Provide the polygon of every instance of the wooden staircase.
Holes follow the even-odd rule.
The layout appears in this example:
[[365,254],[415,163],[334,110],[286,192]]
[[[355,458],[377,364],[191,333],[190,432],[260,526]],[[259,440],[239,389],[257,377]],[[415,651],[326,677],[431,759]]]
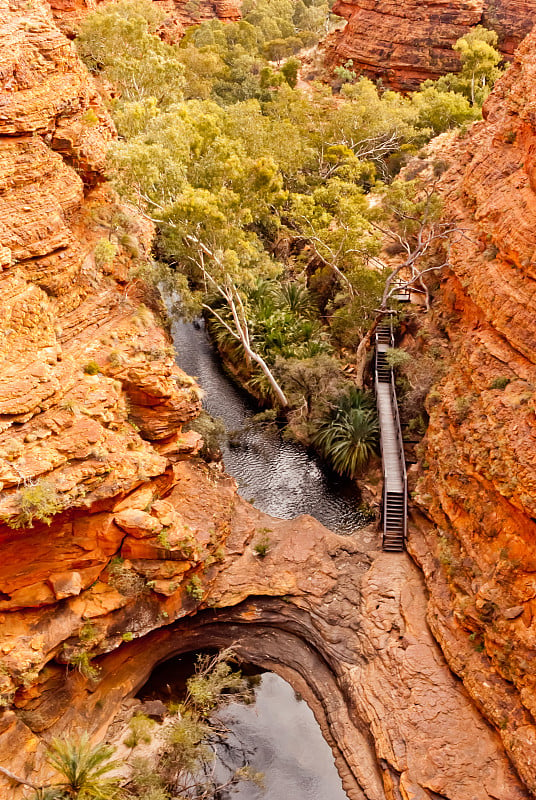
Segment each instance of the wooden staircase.
[[375,375],[375,388],[380,430],[383,477],[382,520],[383,532],[383,550],[393,552],[404,550],[407,531],[407,478],[403,444],[393,371],[387,362],[386,351],[395,345],[391,322],[389,322],[379,325],[376,332]]

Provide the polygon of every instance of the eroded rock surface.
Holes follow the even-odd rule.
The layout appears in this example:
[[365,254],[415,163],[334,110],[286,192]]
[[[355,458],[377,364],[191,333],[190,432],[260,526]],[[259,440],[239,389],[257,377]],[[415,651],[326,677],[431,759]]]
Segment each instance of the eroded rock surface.
[[332,65],[352,60],[354,70],[369,77],[380,78],[387,87],[406,90],[416,89],[424,79],[435,79],[446,72],[458,71],[460,59],[451,46],[472,27],[481,24],[498,32],[501,50],[508,59],[536,21],[536,3],[532,0],[457,0],[453,2],[410,0],[395,2],[391,0],[336,0],[332,11],[348,21],[342,30],[334,32],[328,40],[326,50],[327,62]]
[[[129,278],[129,268],[143,260],[150,246],[151,229],[116,200],[102,180],[103,155],[114,131],[88,75],[42,5],[0,0],[0,72],[3,92],[0,120],[1,331],[0,370],[0,607],[0,688],[5,709],[0,717],[0,763],[38,783],[48,776],[43,754],[49,737],[84,730],[101,739],[124,700],[137,690],[158,660],[192,647],[239,639],[243,656],[281,672],[307,697],[336,753],[341,773],[351,798],[429,798],[522,800],[527,795],[509,765],[498,735],[489,729],[447,667],[425,626],[422,583],[408,558],[361,553],[356,539],[336,536],[307,516],[291,522],[270,519],[237,497],[234,481],[195,458],[200,438],[182,427],[199,413],[201,389],[175,366],[169,339],[161,324],[159,302],[141,281]],[[1,794],[8,800],[22,797],[22,789],[1,775]],[[255,542],[269,535],[271,545],[265,560],[256,555]]]
[[[188,27],[213,19],[219,19],[223,21],[235,21],[240,19],[241,0],[154,0],[165,14],[165,18],[162,30],[164,36],[168,41],[174,42],[181,38]],[[55,20],[58,26],[69,38],[75,38],[77,27],[82,19],[106,0],[51,0],[50,5]]]
[[515,62],[490,96],[485,108],[485,121],[473,126],[468,137],[453,144],[442,155],[454,165],[442,178],[447,213],[465,235],[451,248],[451,271],[442,288],[445,326],[450,338],[451,363],[443,380],[428,397],[430,423],[422,455],[422,474],[417,487],[420,506],[438,527],[420,523],[410,539],[411,549],[423,566],[431,596],[428,619],[450,662],[476,701],[497,728],[521,775],[534,792],[536,788],[535,662],[536,634],[536,424],[535,412],[536,354],[535,299],[536,201],[535,184],[536,122],[533,110],[536,98],[536,36],[533,32],[521,45]]
[[[349,797],[379,800],[388,797],[429,798],[522,800],[528,796],[502,751],[499,738],[482,719],[458,681],[451,674],[427,628],[422,578],[406,555],[362,554],[355,538],[334,535],[309,516],[286,522],[268,517],[237,496],[234,483],[213,468],[183,462],[174,466],[174,488],[166,497],[201,549],[219,541],[214,558],[196,562],[201,591],[194,597],[182,577],[185,560],[171,560],[170,551],[145,550],[123,561],[119,573],[109,566],[92,587],[52,608],[30,609],[6,615],[0,649],[7,665],[25,658],[36,674],[31,684],[18,690],[13,711],[5,713],[6,732],[0,738],[0,752],[19,752],[12,760],[14,769],[44,776],[42,741],[81,728],[101,737],[123,702],[145,683],[153,667],[164,659],[195,648],[233,644],[243,657],[282,674],[307,698],[334,752]],[[58,662],[81,647],[91,654],[99,674],[87,680],[75,668],[67,672]],[[270,553],[262,559],[254,552],[257,539],[270,536]],[[22,745],[36,753],[33,763],[22,752]],[[148,539],[135,538],[137,543],[154,542],[152,529]],[[115,520],[125,521],[124,510],[115,511]],[[128,536],[121,552],[130,547]],[[188,569],[196,566],[192,557]]]

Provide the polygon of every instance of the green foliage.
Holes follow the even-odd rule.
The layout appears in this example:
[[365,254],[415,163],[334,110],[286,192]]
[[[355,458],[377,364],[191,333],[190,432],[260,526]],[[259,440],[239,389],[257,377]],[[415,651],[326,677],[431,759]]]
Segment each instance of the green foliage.
[[119,762],[113,761],[113,748],[103,745],[91,746],[88,737],[84,734],[78,738],[65,740],[54,739],[48,753],[48,762],[58,774],[60,781],[48,789],[50,800],[67,800],[71,798],[78,800],[119,800],[122,795],[119,785],[119,780],[108,775],[119,766]]
[[[170,800],[194,796],[208,798],[218,797],[221,790],[213,776],[214,742],[225,739],[225,732],[213,717],[215,711],[232,700],[250,701],[252,697],[251,683],[227,663],[234,656],[230,650],[224,650],[214,656],[204,655],[198,657],[194,674],[188,679],[185,699],[169,711],[177,716],[162,728],[163,741],[160,747],[152,752],[151,760],[132,757],[123,763],[113,760],[114,749],[105,745],[91,746],[87,736],[65,740],[54,739],[48,754],[49,762],[58,775],[53,784],[37,790],[32,800],[124,800],[128,797],[146,800]],[[128,734],[123,742],[132,750],[140,744],[150,744],[156,723],[144,714],[136,713],[130,721]],[[245,765],[238,769],[225,784],[225,789],[242,781],[254,781],[260,785],[263,777]],[[122,777],[112,776],[117,771]]]
[[94,624],[90,621],[86,621],[82,627],[79,633],[79,637],[80,641],[84,644],[90,644],[95,641],[97,635],[97,631]]
[[493,380],[490,385],[490,389],[503,390],[505,389],[507,385],[511,382],[510,378],[505,376],[501,376]]
[[84,123],[90,127],[95,126],[99,124],[99,118],[95,112],[92,108],[88,108],[84,113],[81,118]]
[[21,489],[19,495],[20,510],[17,515],[6,520],[7,524],[13,528],[32,528],[35,519],[50,525],[54,516],[60,513],[65,507],[61,496],[50,482],[45,479],[39,478],[35,484],[29,484]]
[[131,719],[129,723],[129,733],[124,740],[124,744],[128,747],[134,749],[139,743],[149,744],[152,739],[151,732],[155,725],[155,721],[144,714],[138,711]]
[[412,356],[406,351],[402,349],[393,347],[386,350],[385,357],[388,365],[392,368],[398,368],[407,365],[412,360]]
[[224,655],[211,656],[202,654],[198,655],[195,673],[187,680],[187,691],[186,704],[206,717],[218,707],[233,699],[244,699],[249,698],[251,693],[246,680],[238,670],[233,671],[227,660],[232,655],[231,651],[224,651]]
[[77,649],[68,654],[68,664],[77,670],[82,675],[89,680],[96,680],[99,676],[100,672],[98,668],[92,665],[89,653],[83,649]]
[[[380,89],[365,77],[356,78],[349,61],[338,76],[343,84],[337,97],[327,85],[311,84],[305,93],[298,88],[299,52],[326,33],[332,20],[325,0],[244,0],[241,20],[228,24],[214,19],[188,29],[179,46],[167,45],[157,34],[163,15],[147,0],[122,0],[100,7],[83,21],[77,45],[90,68],[117,88],[112,111],[120,136],[110,154],[110,174],[121,196],[137,205],[157,223],[159,257],[187,316],[204,313],[216,344],[250,391],[262,401],[287,407],[280,385],[288,386],[293,428],[304,442],[326,412],[327,398],[337,382],[327,361],[335,348],[356,349],[375,318],[388,273],[381,263],[382,230],[394,230],[403,242],[414,243],[423,222],[429,227],[441,218],[439,197],[423,191],[422,181],[392,180],[401,165],[438,131],[464,125],[480,115],[480,102],[496,76],[495,35],[478,27],[455,45],[463,60],[460,76],[447,76],[408,96]],[[365,414],[354,412],[344,422],[347,439],[358,436],[358,427],[372,424]],[[311,395],[313,376],[320,377],[325,366],[330,387]],[[215,457],[216,440],[204,449],[208,457]],[[206,436],[217,439],[215,429]]]
[[473,397],[469,396],[460,396],[455,399],[454,404],[454,418],[457,423],[460,424],[465,420],[470,409],[473,403]]
[[121,0],[97,10],[87,16],[81,24],[77,41],[78,51],[88,68],[119,88],[123,101],[138,102],[149,101],[153,98],[165,105],[181,99],[184,80],[184,68],[178,57],[177,48],[163,43],[156,32],[163,19],[161,11],[148,0]]
[[198,575],[194,575],[186,585],[186,591],[189,596],[190,597],[197,602],[200,602],[203,598],[204,593],[202,583]]
[[100,373],[100,368],[98,364],[93,360],[85,364],[83,368],[83,373],[90,375],[95,375]]
[[263,559],[267,556],[271,546],[271,542],[268,536],[264,534],[254,543],[253,548],[254,552],[262,559]]
[[353,64],[353,60],[351,59],[346,61],[344,65],[336,67],[334,70],[334,74],[338,77],[342,84],[346,83],[350,83],[354,82],[357,76],[356,72],[352,70]]
[[223,440],[225,436],[225,425],[221,419],[213,417],[207,412],[202,410],[200,414],[194,421],[189,423],[185,430],[192,430],[200,434],[203,438],[203,445],[200,453],[202,457],[209,461],[216,460],[221,457],[221,448]]
[[356,389],[352,389],[346,395],[341,397],[329,414],[321,421],[313,438],[314,443],[336,471],[350,477],[355,477],[358,472],[363,469],[377,448],[379,427],[372,400],[368,395]]
[[102,268],[111,264],[112,263],[117,251],[116,245],[107,238],[102,238],[97,243],[93,251],[96,267]]
[[441,77],[436,82],[426,81],[423,85],[425,91],[432,87],[441,93],[461,95],[466,99],[470,107],[480,109],[502,72],[498,65],[503,59],[496,47],[499,38],[495,32],[478,25],[458,40],[454,46],[454,50],[460,54],[461,65],[461,72],[454,74],[450,73]]

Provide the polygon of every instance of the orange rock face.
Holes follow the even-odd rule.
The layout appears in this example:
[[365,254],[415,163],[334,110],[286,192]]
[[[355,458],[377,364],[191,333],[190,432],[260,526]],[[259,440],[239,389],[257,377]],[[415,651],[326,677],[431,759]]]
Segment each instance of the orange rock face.
[[[213,19],[219,19],[223,21],[235,21],[240,19],[241,0],[154,0],[166,15],[162,30],[165,39],[172,42],[179,40],[189,26]],[[51,0],[50,5],[55,20],[59,28],[70,38],[74,38],[78,24],[84,16],[107,0]]]
[[[375,537],[338,537],[308,516],[291,521],[273,520],[238,497],[235,483],[218,468],[194,458],[201,439],[182,427],[200,412],[201,389],[175,365],[169,338],[161,325],[159,301],[147,287],[128,276],[133,259],[143,259],[150,245],[151,229],[118,201],[103,182],[101,170],[113,128],[83,67],[39,0],[0,0],[0,74],[3,90],[0,108],[0,319],[0,702],[0,764],[35,783],[47,782],[46,741],[86,730],[97,740],[104,737],[122,702],[132,696],[158,662],[183,650],[238,642],[242,657],[283,674],[308,699],[333,750],[349,797],[474,800],[527,800],[528,796],[506,757],[503,746],[451,674],[426,625],[423,583],[410,559],[363,552]],[[25,797],[22,787],[0,773],[0,795],[7,800]],[[269,552],[261,560],[254,545],[269,536]]]
[[447,72],[457,71],[459,64],[458,57],[451,46],[473,26],[481,24],[498,31],[501,50],[508,59],[536,21],[536,2],[532,0],[455,0],[455,2],[408,0],[397,2],[393,0],[336,0],[333,11],[348,21],[346,26],[329,37],[326,47],[326,60],[331,66],[353,60],[353,70],[368,77],[382,79],[384,85],[397,89],[408,90],[416,89],[424,79],[434,79]]
[[536,746],[536,582],[536,328],[535,321],[536,183],[536,118],[533,111],[536,94],[536,34],[530,34],[519,49],[514,63],[485,104],[485,119],[443,156],[455,164],[442,178],[447,213],[465,235],[451,249],[451,272],[442,289],[452,361],[443,380],[429,397],[430,423],[422,459],[424,467],[418,486],[418,501],[438,526],[438,531],[424,525],[412,539],[412,549],[423,565],[431,593],[429,620],[450,662],[488,718],[496,725],[519,771],[533,792],[536,788],[536,768],[533,757]]

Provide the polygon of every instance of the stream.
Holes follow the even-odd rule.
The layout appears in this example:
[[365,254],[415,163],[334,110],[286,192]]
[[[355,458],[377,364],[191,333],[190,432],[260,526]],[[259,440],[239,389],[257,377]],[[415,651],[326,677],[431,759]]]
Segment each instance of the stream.
[[349,534],[362,527],[368,521],[360,509],[361,501],[356,485],[328,471],[318,458],[300,445],[285,441],[281,437],[275,425],[266,426],[252,425],[252,419],[258,411],[246,394],[239,390],[223,370],[203,328],[177,320],[173,323],[172,330],[179,366],[190,375],[197,378],[205,393],[204,407],[211,415],[222,419],[228,432],[241,431],[239,437],[232,436],[233,446],[226,441],[222,447],[226,472],[236,478],[240,494],[265,513],[284,519],[290,519],[304,513],[309,514],[337,533]]
[[[175,319],[172,330],[179,366],[197,379],[206,394],[203,407],[211,414],[223,420],[227,432],[240,431],[240,435],[233,434],[222,446],[225,468],[237,481],[240,494],[268,514],[287,519],[307,512],[337,533],[349,534],[362,527],[366,521],[360,509],[360,497],[355,485],[328,472],[317,457],[299,445],[284,441],[275,426],[260,426],[251,423],[257,409],[246,395],[237,388],[223,370],[203,328]],[[240,784],[227,795],[232,800],[347,800],[331,752],[309,707],[282,678],[272,673],[263,673],[255,692],[255,701],[251,706],[233,702],[220,714],[229,730],[228,745],[218,764],[223,778],[241,765],[245,753],[250,766],[264,774],[264,789],[249,783]],[[182,666],[174,660],[178,672]]]

